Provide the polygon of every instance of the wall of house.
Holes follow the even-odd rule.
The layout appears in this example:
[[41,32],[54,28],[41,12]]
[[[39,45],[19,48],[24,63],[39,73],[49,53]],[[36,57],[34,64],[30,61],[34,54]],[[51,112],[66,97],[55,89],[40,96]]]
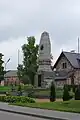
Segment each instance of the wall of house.
[[[56,67],[56,70],[60,71],[61,70],[69,70],[73,69],[71,65],[68,60],[64,57],[61,57],[61,58],[58,63]],[[63,69],[63,63],[66,62],[67,68]]]
[[[64,84],[72,85],[71,84],[71,78],[67,78],[67,80],[60,80],[56,81],[55,79],[55,82],[57,87],[64,86]],[[75,78],[74,76],[74,84],[76,85],[80,84],[80,70],[76,70],[74,74]]]
[[74,76],[75,76],[74,80],[74,84],[80,84],[80,70],[76,70]]
[[[61,57],[61,58],[57,64],[56,67],[56,71],[65,70],[73,70],[73,68],[69,62],[66,58],[67,57],[62,56],[64,57]],[[74,74],[75,78],[74,76],[74,84],[78,85],[79,83],[80,85],[80,70],[77,70],[77,68]],[[67,82],[65,79],[64,81],[60,80],[61,81],[56,81],[57,86],[59,86],[65,84],[66,83],[70,85],[71,83],[71,78],[67,78]],[[67,66],[64,70],[62,65],[65,61],[67,65]],[[63,82],[65,81],[65,83]]]
[[15,84],[15,81],[17,85],[19,82],[18,77],[17,76],[13,76],[11,77],[7,77],[5,83],[6,84],[8,85],[12,83]]
[[71,85],[71,79],[67,78],[69,79],[61,80],[57,80],[55,81],[56,87],[62,87],[66,84]]
[[63,87],[65,83],[66,85],[67,81],[66,79],[64,80],[60,80],[56,81],[58,80],[55,81],[56,87]]

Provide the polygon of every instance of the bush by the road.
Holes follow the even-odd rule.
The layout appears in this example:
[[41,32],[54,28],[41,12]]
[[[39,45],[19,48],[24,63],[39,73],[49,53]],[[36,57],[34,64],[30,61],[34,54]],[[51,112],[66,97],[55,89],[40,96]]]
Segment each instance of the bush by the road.
[[75,92],[75,100],[80,100],[80,86],[78,86]]
[[19,102],[24,103],[35,103],[35,100],[31,98],[23,96],[0,96],[0,102],[4,102],[15,103]]
[[63,101],[67,101],[70,100],[70,97],[67,85],[64,85],[64,86],[63,90],[64,88],[63,95]]
[[51,102],[55,101],[56,97],[55,86],[53,82],[52,82],[50,90],[50,102]]

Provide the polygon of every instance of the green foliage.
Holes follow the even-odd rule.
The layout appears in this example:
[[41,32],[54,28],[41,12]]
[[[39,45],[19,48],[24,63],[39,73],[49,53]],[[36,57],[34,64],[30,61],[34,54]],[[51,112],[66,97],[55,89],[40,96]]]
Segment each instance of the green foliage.
[[22,91],[22,87],[19,83],[18,87],[18,91]]
[[17,68],[18,72],[17,73],[19,80],[22,80],[23,72],[23,65],[19,64]]
[[24,59],[23,60],[24,71],[24,75],[27,75],[28,76],[30,81],[33,86],[34,84],[34,77],[37,71],[38,67],[37,59],[38,55],[38,45],[35,45],[35,39],[32,35],[32,37],[27,37],[27,41],[28,43],[23,45],[22,47]]
[[[48,89],[40,88],[42,89],[38,88],[34,88],[31,84],[29,85],[24,85],[24,91],[32,93],[31,97],[32,96],[34,98],[50,98],[50,89]],[[56,98],[60,98],[59,99],[63,97],[63,89],[57,89],[57,87],[55,93],[56,91]],[[33,94],[32,92],[33,90]]]
[[7,92],[11,90],[10,86],[0,86],[0,93],[2,91],[3,92]]
[[69,92],[69,95],[71,99],[74,98],[75,94],[74,96],[74,93],[72,88]]
[[80,85],[79,85],[76,90],[75,93],[75,100],[80,100]]
[[4,54],[0,53],[0,84],[3,79],[4,81],[4,74],[5,74],[3,65],[4,61],[2,59],[3,55]]
[[70,100],[70,94],[69,96],[68,86],[66,85],[64,85],[64,86],[63,90],[64,88],[63,95],[63,101],[67,101]]
[[24,103],[35,103],[35,100],[31,98],[23,96],[0,96],[0,102],[4,102],[15,103],[19,102]]
[[56,97],[56,95],[55,86],[53,82],[52,82],[50,90],[50,100],[51,102],[55,101]]
[[33,85],[29,84],[25,84],[27,85],[24,85],[24,91],[27,91],[28,89],[32,90],[33,89]]
[[71,89],[72,89],[75,94],[76,87],[77,89],[77,85],[67,85],[68,89],[69,92]]
[[28,75],[23,75],[22,78],[22,82],[25,84],[30,84],[30,80]]

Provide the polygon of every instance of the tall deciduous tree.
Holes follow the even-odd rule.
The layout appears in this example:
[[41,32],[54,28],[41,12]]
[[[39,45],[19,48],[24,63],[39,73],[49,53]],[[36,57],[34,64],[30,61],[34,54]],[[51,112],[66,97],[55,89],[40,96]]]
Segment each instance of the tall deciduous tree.
[[54,102],[56,100],[56,96],[55,85],[53,81],[52,81],[50,89],[50,102]]
[[38,53],[38,45],[35,45],[35,37],[31,36],[33,37],[27,37],[27,41],[28,43],[23,45],[22,47],[23,53],[24,58],[23,59],[24,73],[24,74],[28,76],[30,81],[33,86],[34,84],[34,77],[37,71],[38,67],[37,61]]
[[4,81],[4,74],[5,74],[3,65],[4,61],[2,59],[3,55],[4,54],[0,53],[0,84],[3,79]]
[[18,72],[17,70],[17,74],[20,82],[22,80],[23,72],[23,65],[19,64],[17,68]]

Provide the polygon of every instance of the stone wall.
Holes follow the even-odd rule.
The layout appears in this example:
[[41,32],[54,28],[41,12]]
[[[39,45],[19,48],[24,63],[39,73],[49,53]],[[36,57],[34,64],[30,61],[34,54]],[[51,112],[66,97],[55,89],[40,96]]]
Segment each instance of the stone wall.
[[63,80],[59,80],[55,81],[56,87],[62,87],[66,84],[71,85],[71,79],[70,78]]
[[55,81],[56,87],[63,87],[65,83],[66,85],[67,81],[65,78],[65,80],[61,80]]
[[74,76],[75,76],[74,80],[74,84],[80,84],[80,70],[76,70]]
[[[56,67],[57,72],[58,71],[63,70],[69,70],[73,69],[71,65],[68,60],[64,57],[61,57],[61,58],[58,63]],[[62,65],[65,61],[67,65],[67,68],[63,69]]]

